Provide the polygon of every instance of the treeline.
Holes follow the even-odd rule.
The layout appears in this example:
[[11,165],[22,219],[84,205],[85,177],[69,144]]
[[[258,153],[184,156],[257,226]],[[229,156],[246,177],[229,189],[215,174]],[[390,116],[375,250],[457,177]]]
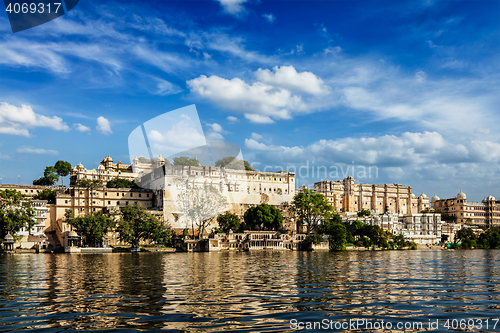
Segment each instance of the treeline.
[[3,242],[5,236],[9,233],[17,240],[16,233],[20,231],[23,227],[29,230],[36,224],[35,218],[35,212],[32,207],[31,200],[24,195],[17,191],[8,189],[6,190],[0,190],[0,242]]
[[486,249],[500,249],[500,227],[490,227],[478,236],[474,232],[471,228],[464,228],[458,231],[455,236],[455,243],[451,244],[452,248],[456,248],[469,249],[473,248]]
[[74,217],[73,210],[68,210],[65,215],[66,222],[72,226],[77,234],[81,237],[82,244],[85,246],[99,246],[103,241],[104,236],[109,232],[114,231],[119,235],[119,239],[124,242],[129,244],[133,247],[138,247],[141,242],[147,241],[153,242],[151,244],[171,246],[171,233],[157,217],[151,214],[143,207],[136,204],[134,205],[128,205],[122,208],[119,213],[106,215],[102,212],[94,212],[82,217]]

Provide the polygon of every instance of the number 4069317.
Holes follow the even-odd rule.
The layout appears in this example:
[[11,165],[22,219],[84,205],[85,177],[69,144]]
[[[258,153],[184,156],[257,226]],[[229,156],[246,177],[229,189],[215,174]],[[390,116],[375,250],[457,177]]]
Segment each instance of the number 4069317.
[[61,3],[54,3],[51,9],[51,3],[43,4],[45,3],[9,3],[5,10],[9,13],[15,12],[15,14],[22,13],[39,13],[41,14],[46,12],[51,13],[57,13],[61,6]]

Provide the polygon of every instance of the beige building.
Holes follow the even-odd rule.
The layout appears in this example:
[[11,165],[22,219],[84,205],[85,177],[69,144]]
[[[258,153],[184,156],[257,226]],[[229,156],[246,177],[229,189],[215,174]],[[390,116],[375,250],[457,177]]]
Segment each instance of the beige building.
[[447,199],[440,199],[436,194],[431,200],[431,207],[442,212],[443,215],[447,215],[453,218],[458,224],[471,224],[483,226],[496,226],[500,225],[500,201],[498,201],[492,196],[485,197],[481,202],[468,202],[467,199],[466,194],[461,191],[453,198]]
[[423,193],[417,198],[411,191],[411,187],[398,184],[386,184],[382,185],[364,184],[359,184],[355,183],[353,177],[351,176],[339,181],[322,181],[314,184],[314,191],[325,195],[328,201],[335,209],[338,213],[357,212],[366,209],[378,214],[386,213],[405,214],[416,214],[429,207],[429,201],[427,196]]
[[[67,246],[69,233],[72,231],[72,227],[65,222],[65,213],[71,209],[74,213],[75,217],[82,217],[91,213],[102,211],[109,213],[118,211],[122,207],[137,204],[148,209],[153,208],[153,192],[148,190],[135,188],[89,188],[71,187],[63,193],[58,193],[55,205],[48,205],[50,223],[51,227],[48,233],[53,237],[56,244]],[[110,233],[107,238],[110,244],[114,244],[118,241],[116,235]]]
[[109,181],[115,178],[120,178],[130,180],[135,180],[131,165],[124,164],[120,161],[115,164],[110,156],[106,156],[101,162],[97,168],[98,169],[86,169],[80,162],[76,167],[75,165],[70,173],[70,185],[76,185],[79,181],[83,179],[94,180],[99,180],[105,185]]
[[146,187],[155,190],[155,206],[163,210],[165,220],[174,228],[187,228],[187,223],[182,218],[182,213],[177,205],[179,196],[187,187],[196,187],[206,185],[210,185],[216,188],[227,199],[228,205],[227,209],[238,215],[242,216],[249,207],[263,203],[278,206],[285,202],[290,202],[295,194],[295,174],[290,172],[268,172],[236,170],[210,166],[180,166],[166,165],[162,168],[159,168],[141,179],[141,184]]

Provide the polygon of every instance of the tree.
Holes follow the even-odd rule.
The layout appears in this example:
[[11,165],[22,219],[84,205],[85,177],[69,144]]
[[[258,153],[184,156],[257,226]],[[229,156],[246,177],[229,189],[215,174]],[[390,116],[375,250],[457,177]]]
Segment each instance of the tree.
[[78,180],[75,185],[78,187],[93,188],[98,188],[103,187],[103,185],[102,181],[97,179],[95,180],[88,179],[84,178],[83,178],[79,180]]
[[237,159],[239,158],[233,157],[225,157],[215,162],[215,166],[219,167],[223,167],[227,169],[243,170],[250,171],[255,171],[255,169],[251,166],[249,162],[242,160]]
[[282,225],[283,221],[283,217],[280,210],[274,206],[263,203],[262,204],[249,208],[244,214],[245,225],[251,229],[256,230],[261,230],[265,229],[270,230],[278,230]]
[[178,207],[191,226],[194,238],[195,235],[195,225],[198,230],[198,238],[201,239],[205,230],[211,223],[212,219],[227,209],[227,199],[214,187],[210,185],[205,185],[203,186],[197,186],[188,188],[179,194],[177,202]]
[[[103,238],[107,232],[113,229],[115,225],[115,221],[112,217],[101,212],[93,213],[82,217],[71,218],[67,219],[67,223],[71,225],[75,230],[78,235],[82,237],[82,243],[87,246],[96,246],[103,242]],[[71,217],[72,212],[65,217]]]
[[49,204],[55,204],[56,202],[56,192],[57,191],[46,188],[37,194],[34,198],[34,199],[41,200],[47,200]]
[[460,243],[467,239],[474,240],[478,239],[477,238],[475,234],[471,228],[462,228],[456,233],[455,237],[455,241],[458,243]]
[[47,166],[44,172],[44,176],[38,179],[33,181],[33,185],[52,186],[56,184],[59,178],[55,169],[53,166]]
[[329,219],[330,215],[334,212],[334,208],[328,203],[324,195],[307,189],[302,192],[296,194],[291,204],[292,211],[297,216],[298,222],[306,225],[309,233],[314,232],[318,227],[321,221]]
[[4,239],[5,235],[9,233],[13,236],[23,228],[30,230],[37,223],[34,219],[35,213],[30,200],[24,195],[17,191],[8,189],[6,190],[0,190],[0,239]]
[[237,231],[241,223],[240,218],[236,215],[228,211],[227,210],[224,214],[220,214],[217,218],[218,224],[219,224],[219,228],[225,233],[229,233],[230,230]]
[[174,157],[173,162],[174,165],[191,166],[200,166],[200,162],[195,158],[191,158],[184,156],[180,156],[182,157]]
[[156,217],[152,215],[143,207],[136,204],[134,205],[127,205],[121,209],[121,217],[119,221],[116,230],[119,234],[119,238],[123,241],[130,244],[134,248],[138,247],[141,241],[150,239],[156,242],[164,240],[169,233],[163,223]]
[[347,235],[347,229],[343,224],[335,222],[331,219],[325,222],[325,233],[330,236],[329,239],[329,246],[332,251],[342,251],[346,249]]
[[441,243],[446,243],[448,240],[449,236],[445,234],[442,234],[441,237]]
[[371,215],[371,211],[363,209],[361,211],[357,212],[357,216],[360,217],[369,216]]
[[106,187],[111,188],[132,188],[137,187],[136,182],[131,180],[120,178],[115,178],[107,182]]
[[61,177],[62,185],[63,187],[63,178],[68,175],[71,171],[72,168],[70,162],[60,160],[55,163],[54,168],[55,172]]

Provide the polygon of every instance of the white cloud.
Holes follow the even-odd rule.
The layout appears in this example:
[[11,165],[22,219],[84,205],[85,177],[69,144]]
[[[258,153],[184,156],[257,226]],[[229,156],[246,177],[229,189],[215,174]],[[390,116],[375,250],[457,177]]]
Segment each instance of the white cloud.
[[223,141],[224,139],[223,135],[221,135],[227,133],[223,129],[221,125],[217,123],[212,123],[214,124],[207,124],[210,128],[206,135],[208,140],[211,142],[216,141]]
[[252,138],[250,139],[245,139],[245,146],[250,149],[253,150],[258,151],[271,152],[282,151],[282,147],[278,147],[264,144],[260,143],[256,140]]
[[86,132],[90,133],[91,131],[91,129],[90,128],[79,123],[75,123],[77,124],[74,124],[75,129],[80,132],[84,133]]
[[440,134],[436,132],[425,132],[419,133],[405,132],[398,136],[392,135],[385,135],[376,137],[346,138],[331,140],[320,140],[306,147],[291,147],[267,145],[259,142],[257,137],[253,136],[245,141],[247,148],[258,151],[273,151],[271,158],[292,163],[313,160],[326,164],[337,163],[349,163],[353,162],[364,165],[375,165],[381,167],[398,167],[411,165],[415,166],[436,163],[500,163],[500,143],[488,141],[473,141],[465,144],[448,141]]
[[282,67],[275,66],[272,71],[265,69],[261,69],[259,68],[255,74],[258,79],[263,82],[294,91],[302,91],[311,94],[322,94],[327,92],[327,90],[323,83],[323,81],[311,72],[306,71],[298,73],[293,66],[280,66]]
[[220,133],[223,133],[224,131],[221,125],[217,123],[212,123],[214,124],[209,124],[207,125],[211,127],[212,131]]
[[231,122],[237,122],[240,120],[236,117],[232,116],[228,116],[226,119]]
[[190,88],[192,92],[197,94],[224,108],[245,113],[245,117],[255,122],[266,123],[274,122],[271,118],[278,119],[290,119],[292,112],[306,111],[306,107],[300,96],[294,95],[288,90],[271,86],[260,82],[249,84],[238,78],[228,80],[214,75],[209,77],[202,75],[195,79],[187,81],[187,84]]
[[261,124],[269,124],[274,123],[274,119],[273,121],[270,117],[257,114],[244,114],[244,117],[254,123]]
[[276,17],[271,13],[267,14],[263,14],[262,17],[264,17],[267,21],[271,23],[275,21],[276,19]]
[[71,129],[63,122],[62,118],[55,116],[49,117],[35,113],[31,107],[27,105],[22,105],[19,107],[10,104],[6,102],[0,102],[0,134],[19,135],[29,137],[30,135],[28,128],[45,127],[60,131],[68,131]]
[[421,82],[420,83],[425,81],[426,77],[426,73],[423,71],[419,71],[415,73],[415,78],[417,82]]
[[323,50],[323,54],[327,55],[328,54],[337,54],[341,52],[342,50],[340,46],[330,47],[332,46],[328,47]]
[[97,124],[96,129],[100,132],[105,135],[109,135],[113,133],[111,129],[110,123],[109,120],[101,116],[97,118]]
[[239,16],[240,15],[246,11],[245,7],[242,5],[248,0],[217,0],[223,8],[225,12],[235,16]]
[[255,140],[259,140],[262,139],[262,135],[261,135],[257,133],[252,133],[251,135],[251,139]]
[[485,135],[490,134],[490,129],[488,128],[483,128],[479,127],[475,129],[474,132],[478,134],[483,134]]
[[35,148],[24,146],[22,147],[21,147],[16,150],[18,153],[33,154],[43,155],[56,156],[60,153],[59,152],[55,150],[48,150],[40,148]]
[[187,117],[185,118],[171,126],[170,129],[164,131],[156,130],[150,130],[148,134],[148,139],[155,154],[161,153],[164,157],[207,144],[204,134],[199,132],[196,123]]

